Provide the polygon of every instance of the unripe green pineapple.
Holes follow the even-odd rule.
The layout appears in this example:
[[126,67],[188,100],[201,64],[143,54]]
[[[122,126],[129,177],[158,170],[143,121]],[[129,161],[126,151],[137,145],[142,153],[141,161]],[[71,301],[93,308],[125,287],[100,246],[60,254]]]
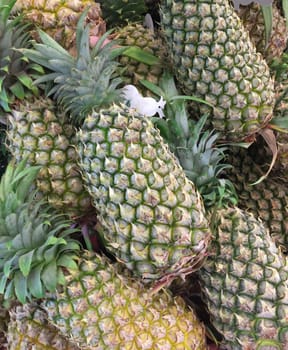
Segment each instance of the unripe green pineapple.
[[114,105],[108,109],[102,110],[98,113],[94,112],[87,116],[78,134],[78,142],[77,149],[80,156],[80,165],[87,188],[99,213],[98,219],[103,229],[102,234],[105,240],[107,248],[112,252],[132,270],[143,278],[152,279],[187,270],[192,269],[194,259],[198,259],[206,249],[209,237],[209,232],[200,196],[192,182],[188,180],[173,154],[168,149],[159,133],[150,120],[126,107]]
[[152,290],[145,288],[139,281],[134,279],[120,267],[118,263],[112,264],[107,258],[85,252],[79,260],[78,265],[79,270],[66,274],[66,285],[64,289],[59,288],[56,294],[44,300],[41,306],[48,313],[49,321],[59,329],[61,333],[76,343],[83,349],[116,350],[116,349],[129,350],[156,349],[206,350],[204,329],[195,316],[194,312],[188,309],[181,298],[173,298],[168,291],[162,290],[154,294]]
[[228,350],[262,350],[266,349],[283,350],[288,347],[288,325],[287,321],[288,309],[288,267],[285,257],[281,255],[262,223],[254,218],[251,214],[237,208],[227,208],[215,212],[212,223],[214,227],[214,235],[209,256],[203,267],[198,271],[203,283],[203,287],[211,317],[212,324],[224,336],[223,347]]
[[288,33],[285,20],[281,15],[279,10],[275,4],[273,8],[272,31],[268,43],[266,43],[265,34],[265,25],[264,18],[261,7],[258,3],[254,3],[247,6],[241,6],[237,13],[242,21],[245,28],[249,33],[251,40],[255,46],[258,52],[262,53],[267,62],[270,63],[275,58],[279,58],[285,50],[287,46]]
[[[233,166],[226,170],[226,175],[234,185],[238,195],[238,206],[244,210],[246,210],[262,220],[276,244],[282,246],[286,251],[288,248],[288,180],[285,172],[275,169],[268,177],[258,184],[252,185],[263,176],[267,170],[267,163],[269,163],[269,157],[266,158],[266,163],[261,164],[257,164],[255,159],[259,158],[258,153],[244,149],[232,149],[227,160]],[[264,147],[255,143],[255,147]]]
[[[185,94],[197,96],[205,100],[213,106],[210,110],[210,119],[215,129],[222,132],[222,137],[231,140],[242,140],[253,135],[266,126],[272,116],[274,102],[274,84],[267,64],[261,54],[257,52],[234,9],[230,5],[228,0],[201,0],[196,2],[192,0],[165,0],[162,5],[161,16],[161,21],[176,77]],[[200,113],[207,112],[207,106],[200,104]]]
[[[207,323],[210,334],[215,331],[215,335],[219,340],[223,339],[221,348],[226,350],[261,349],[285,350],[288,344],[288,325],[287,321],[288,305],[287,299],[288,265],[261,222],[256,220],[252,215],[233,206],[229,208],[224,208],[234,202],[234,193],[230,184],[223,176],[223,170],[228,171],[229,167],[223,163],[225,147],[216,144],[218,134],[202,130],[204,121],[200,120],[197,124],[189,124],[187,115],[180,102],[178,107],[172,104],[172,110],[175,114],[174,119],[169,112],[170,121],[175,122],[170,125],[171,130],[178,129],[179,139],[170,137],[170,144],[187,174],[198,187],[199,192],[203,193],[204,204],[209,211],[211,228],[214,235],[208,251],[208,255],[201,268],[193,275],[188,276],[185,281],[175,280],[172,285],[174,292],[181,293],[187,302],[200,304],[202,308],[198,309],[202,319],[206,318]],[[207,318],[205,305],[199,298],[199,290],[196,283],[200,276],[211,320]],[[163,85],[171,93],[173,98],[173,90],[169,81],[164,81]],[[250,166],[248,171],[252,172],[254,168]]]
[[78,346],[67,340],[64,336],[60,334],[56,327],[48,323],[48,318],[45,312],[36,304],[29,304],[19,305],[13,308],[10,312],[10,319],[7,334],[7,341],[8,349],[15,350],[81,350]]
[[145,28],[142,24],[137,23],[135,24],[129,24],[120,29],[116,34],[115,37],[120,45],[127,46],[137,46],[147,52],[152,54],[160,59],[159,64],[151,66],[133,59],[126,56],[121,56],[119,59],[120,64],[124,69],[122,75],[123,83],[128,84],[132,84],[136,86],[142,94],[143,96],[152,95],[139,81],[143,79],[147,80],[157,85],[158,85],[164,70],[164,65],[167,70],[168,68],[169,62],[167,62],[167,50],[162,37],[155,31],[149,28]]
[[[53,75],[55,98],[67,111],[71,112],[71,117],[79,126],[76,148],[80,158],[79,162],[86,188],[92,197],[106,248],[135,273],[146,279],[162,279],[167,282],[177,276],[191,273],[203,258],[209,242],[210,232],[202,200],[193,183],[187,179],[175,156],[169,151],[158,131],[147,117],[136,113],[134,109],[121,104],[121,90],[116,88],[121,81],[114,74],[118,64],[113,58],[115,54],[113,42],[102,46],[101,39],[91,51],[87,50],[90,32],[79,23],[78,32],[79,37],[78,56],[75,60],[45,34],[41,33],[42,41],[46,44],[35,44],[35,50],[24,51],[32,59],[44,65],[55,73],[45,76],[48,82]],[[59,58],[65,67],[64,72],[55,61],[55,57]]]
[[85,191],[84,186],[77,163],[78,157],[73,144],[75,140],[75,130],[63,112],[57,111],[51,100],[37,99],[32,101],[27,101],[18,107],[18,110],[13,110],[9,118],[8,142],[10,151],[18,162],[28,156],[28,165],[40,165],[41,169],[38,175],[37,182],[37,187],[44,198],[48,200],[49,204],[58,210],[77,218],[87,213],[91,207],[91,200],[89,194]]

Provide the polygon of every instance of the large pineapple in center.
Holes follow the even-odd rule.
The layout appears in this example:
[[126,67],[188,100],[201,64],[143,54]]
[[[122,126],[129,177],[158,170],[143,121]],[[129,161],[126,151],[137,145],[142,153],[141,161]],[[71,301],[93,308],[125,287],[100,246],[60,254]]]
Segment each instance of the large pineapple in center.
[[[114,42],[102,46],[103,41],[99,41],[93,49],[89,51],[89,27],[84,27],[79,21],[78,30],[78,55],[75,59],[44,33],[40,34],[45,44],[35,44],[35,50],[25,50],[26,54],[32,59],[43,64],[55,73],[46,76],[47,80],[57,77],[54,81],[54,96],[71,114],[72,119],[79,124],[77,148],[80,159],[79,163],[87,190],[91,194],[97,213],[99,228],[108,249],[129,268],[145,279],[169,279],[176,276],[191,273],[205,256],[210,236],[210,231],[202,200],[193,183],[187,179],[175,156],[170,151],[157,130],[146,116],[138,114],[133,109],[121,104],[121,90],[117,89],[119,79],[114,77],[117,65],[115,59]],[[59,58],[64,63],[59,68],[54,57]]]
[[[174,68],[175,75],[184,91],[188,95],[195,95],[205,100],[213,106],[210,118],[214,128],[221,131],[224,138],[238,140],[252,135],[267,125],[272,116],[274,101],[274,89],[268,66],[261,54],[257,52],[238,16],[228,0],[164,0],[162,6],[162,25],[169,49]],[[207,106],[202,103],[199,109],[203,112],[207,110]]]

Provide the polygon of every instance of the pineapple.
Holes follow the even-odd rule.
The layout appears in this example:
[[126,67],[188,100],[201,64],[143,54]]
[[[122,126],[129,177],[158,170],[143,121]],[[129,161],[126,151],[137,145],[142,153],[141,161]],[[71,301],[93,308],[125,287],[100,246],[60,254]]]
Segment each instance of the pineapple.
[[253,215],[236,207],[217,210],[213,216],[214,234],[209,256],[204,265],[199,272],[211,317],[212,325],[225,337],[222,343],[223,349],[232,350],[262,350],[266,349],[283,350],[288,347],[288,325],[287,321],[288,307],[288,266],[285,257],[279,252],[264,226],[261,222],[255,219]]
[[132,349],[138,350],[145,349],[157,349],[206,350],[205,334],[203,326],[196,317],[192,309],[187,308],[181,298],[173,298],[167,289],[155,293],[136,280],[117,263],[112,264],[106,257],[82,251],[78,264],[79,271],[74,271],[66,275],[66,283],[65,288],[59,288],[56,293],[46,298],[40,306],[47,312],[50,323],[54,325],[67,337],[79,345],[81,349],[101,350]]
[[164,44],[163,39],[154,29],[146,28],[141,24],[135,23],[123,27],[116,33],[115,38],[121,46],[137,46],[147,52],[152,54],[160,59],[160,63],[149,67],[147,64],[132,59],[124,55],[119,58],[120,66],[124,68],[122,75],[123,82],[126,84],[135,84],[143,96],[152,95],[139,81],[144,79],[158,85],[163,72],[163,68],[165,64],[167,67],[167,56],[166,47]]
[[79,243],[70,236],[78,230],[71,228],[72,222],[65,217],[52,210],[46,203],[35,199],[35,191],[31,191],[31,186],[34,182],[41,167],[27,166],[26,159],[15,165],[14,160],[9,163],[4,174],[1,179],[0,188],[0,292],[5,300],[17,299],[23,303],[35,297],[40,298],[44,297],[47,291],[54,291],[57,285],[66,282],[62,269],[75,267],[75,256],[80,247]]
[[[79,125],[76,147],[80,159],[79,164],[86,187],[92,198],[96,210],[100,229],[106,248],[136,274],[146,280],[161,279],[166,282],[180,275],[184,276],[194,270],[205,256],[210,236],[210,232],[202,200],[193,183],[188,180],[174,155],[170,151],[149,118],[124,105],[120,99],[121,90],[117,89],[119,79],[113,75],[118,64],[111,57],[116,55],[113,42],[102,46],[105,35],[89,52],[89,28],[83,28],[81,21],[78,27],[78,56],[74,59],[46,34],[41,32],[43,44],[35,44],[35,50],[25,50],[25,55],[49,68],[54,73],[44,77],[48,81],[53,79],[55,84],[52,90],[56,99]],[[55,57],[62,61],[61,67],[55,62]]]
[[113,26],[114,29],[116,25],[117,26],[121,26],[126,25],[129,23],[138,22],[142,20],[147,11],[147,8],[144,0],[98,0],[98,2],[101,6],[101,9],[103,13],[103,17],[108,26]]
[[[239,199],[238,204],[239,207],[252,213],[255,217],[259,217],[268,230],[271,236],[277,245],[282,247],[287,251],[288,245],[288,179],[284,172],[275,169],[263,182],[253,185],[266,171],[267,164],[257,164],[255,159],[259,158],[258,153],[254,154],[253,149],[248,152],[244,149],[236,150],[231,149],[228,160],[232,167],[226,170],[226,175],[234,185],[238,194]],[[255,146],[259,146],[256,142]]]
[[31,101],[25,101],[12,111],[9,117],[9,124],[7,136],[10,151],[13,156],[18,162],[27,157],[29,165],[40,165],[41,169],[38,175],[37,182],[37,186],[42,196],[47,199],[48,203],[59,211],[64,212],[74,218],[78,218],[88,213],[91,208],[91,202],[89,194],[85,191],[83,182],[77,164],[78,157],[73,144],[75,137],[75,130],[63,112],[58,111],[51,100],[42,98]]
[[[34,24],[37,28],[41,28],[46,32],[65,48],[73,54],[75,53],[76,39],[75,34],[77,23],[81,14],[85,9],[89,9],[85,18],[85,22],[91,24],[90,36],[101,36],[106,30],[106,26],[103,19],[99,3],[92,0],[43,0],[39,1],[33,0],[17,0],[17,1],[13,9],[14,16],[20,14],[23,19],[23,21]],[[32,34],[34,38],[39,39],[36,30],[32,30]]]
[[288,33],[285,20],[280,13],[280,12],[276,5],[273,6],[273,10],[272,31],[268,43],[266,43],[265,36],[265,25],[264,18],[261,7],[258,3],[254,3],[247,6],[241,6],[237,13],[242,21],[243,24],[246,30],[249,32],[251,40],[255,46],[258,52],[261,52],[268,63],[271,63],[273,59],[281,57],[287,46]]
[[[261,54],[257,52],[234,9],[230,5],[228,0],[202,0],[197,2],[190,0],[167,0],[162,3],[161,16],[161,23],[167,42],[176,77],[185,94],[197,96],[203,99],[211,105],[213,110],[209,106],[211,123],[215,129],[221,131],[222,137],[228,140],[245,140],[253,136],[261,129],[265,127],[271,118],[275,101],[274,90],[274,83],[267,64]],[[207,106],[200,104],[200,113],[208,112]]]
[[[203,194],[204,203],[209,212],[211,229],[213,233],[212,243],[209,248],[208,255],[202,266],[195,274],[188,276],[184,282],[179,279],[174,281],[171,286],[175,294],[179,293],[193,306],[196,301],[201,318],[207,322],[210,334],[215,332],[214,338],[222,340],[221,349],[230,350],[243,350],[286,349],[288,345],[288,326],[287,322],[288,304],[287,300],[288,266],[286,261],[279,251],[262,223],[258,221],[249,213],[234,206],[236,202],[231,182],[227,182],[223,177],[223,170],[229,171],[229,167],[223,163],[225,148],[217,145],[218,135],[212,132],[202,130],[205,118],[194,125],[190,123],[182,101],[177,105],[172,104],[168,117],[171,123],[169,130],[177,130],[178,137],[168,137],[170,146],[178,157],[186,173],[198,187],[199,192]],[[175,96],[175,88],[165,79],[162,84],[169,97]],[[207,304],[210,315],[208,319],[205,305],[199,297],[198,281],[202,284],[202,298]],[[167,103],[169,108],[169,98]]]
[[27,303],[29,304],[15,306],[10,312],[10,320],[8,325],[7,338],[8,347],[12,350],[19,350],[23,349],[28,350],[81,350],[77,345],[72,343],[60,334],[59,333],[56,327],[48,323],[47,315],[45,313],[36,303]]

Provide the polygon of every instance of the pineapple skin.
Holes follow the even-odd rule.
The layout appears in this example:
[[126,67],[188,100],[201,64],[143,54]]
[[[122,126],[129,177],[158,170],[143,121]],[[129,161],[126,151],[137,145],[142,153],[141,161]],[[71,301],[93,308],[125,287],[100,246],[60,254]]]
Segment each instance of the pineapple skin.
[[[72,54],[76,54],[76,26],[82,12],[89,7],[89,9],[85,19],[86,24],[90,23],[90,35],[100,36],[104,34],[106,30],[106,26],[105,22],[102,18],[102,13],[99,3],[92,0],[18,0],[14,6],[13,11],[15,13],[20,13],[23,17],[24,21],[32,22],[35,25],[43,30]],[[31,32],[35,39],[39,40],[37,30]]]
[[265,37],[265,28],[264,17],[262,12],[261,7],[258,3],[254,3],[247,6],[241,6],[237,13],[242,21],[243,24],[246,30],[249,32],[251,40],[255,46],[258,52],[262,53],[264,57],[268,64],[272,62],[272,60],[276,58],[280,58],[287,46],[288,33],[285,20],[281,15],[279,10],[275,4],[273,5],[273,9],[272,30],[270,38],[266,46]]
[[126,56],[120,56],[119,61],[121,67],[126,68],[120,76],[125,84],[131,84],[136,86],[143,96],[154,95],[149,90],[142,85],[139,81],[144,79],[157,85],[158,85],[165,68],[171,70],[167,64],[168,59],[166,46],[163,37],[158,33],[148,28],[145,28],[142,24],[136,23],[132,23],[122,28],[116,33],[115,38],[120,45],[127,46],[136,46],[151,54],[152,54],[160,59],[160,64],[150,66],[146,64],[132,59]]
[[7,135],[10,152],[15,158],[19,162],[28,155],[28,165],[41,165],[42,167],[38,175],[37,184],[40,194],[46,198],[51,206],[60,211],[68,214],[72,217],[78,218],[87,213],[92,207],[90,195],[85,190],[81,175],[77,165],[77,161],[78,157],[74,146],[75,130],[62,112],[58,112],[54,106],[52,101],[48,99],[39,99],[32,102],[27,101],[14,110],[9,117],[10,126]]
[[260,158],[256,146],[262,147],[256,143],[255,147],[256,151],[252,150],[241,149],[236,151],[231,150],[228,155],[228,163],[232,165],[232,168],[226,170],[225,176],[233,183],[237,192],[239,201],[238,202],[239,207],[252,213],[255,217],[259,217],[265,225],[276,244],[286,251],[288,250],[288,179],[284,172],[276,168],[265,180],[255,185],[251,185],[255,182],[260,179],[267,170],[269,166],[269,158],[266,154],[265,162],[259,164],[254,161]]
[[169,292],[163,290],[155,294],[151,293],[151,290],[144,287],[139,280],[135,280],[117,263],[113,264],[105,257],[84,252],[78,264],[80,270],[69,273],[66,277],[67,282],[64,289],[43,301],[42,306],[48,314],[49,321],[57,327],[60,331],[79,345],[81,349],[86,350],[91,349],[96,350],[133,349],[137,350],[152,349],[206,350],[205,331],[192,310],[187,308],[181,298],[173,298]]
[[74,344],[61,335],[56,327],[48,323],[48,318],[46,313],[38,305],[30,303],[32,304],[19,305],[13,308],[10,312],[10,321],[8,325],[7,340],[8,349],[13,350],[81,350],[78,346]]
[[191,273],[193,266],[203,260],[210,238],[210,231],[202,200],[194,185],[185,175],[176,158],[170,151],[155,127],[149,119],[136,113],[136,111],[123,105],[113,105],[112,107],[95,112],[87,116],[80,130],[77,134],[78,140],[77,149],[80,159],[79,165],[82,170],[82,175],[88,191],[93,199],[93,203],[98,212],[97,216],[107,248],[111,252],[130,269],[139,276],[148,280]]
[[191,0],[167,0],[162,3],[161,18],[161,23],[170,53],[175,75],[181,87],[186,95],[193,95],[203,99],[213,106],[212,108],[200,103],[200,114],[208,112],[214,128],[222,132],[223,138],[230,140],[242,140],[253,135],[267,124],[271,118],[275,101],[274,92],[274,83],[267,64],[261,54],[257,52],[239,18],[227,0],[201,0],[196,2]]
[[288,325],[287,321],[288,307],[288,269],[287,262],[275,245],[264,226],[249,213],[238,208],[228,208],[217,211],[213,222],[215,228],[209,256],[203,267],[198,271],[203,284],[203,289],[211,316],[212,324],[224,337],[221,349],[230,350],[247,350],[286,349],[288,345]]

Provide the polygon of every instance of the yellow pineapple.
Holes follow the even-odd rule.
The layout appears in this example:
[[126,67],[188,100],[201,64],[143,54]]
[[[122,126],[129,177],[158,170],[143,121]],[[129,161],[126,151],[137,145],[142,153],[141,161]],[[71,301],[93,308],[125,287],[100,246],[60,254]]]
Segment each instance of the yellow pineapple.
[[[100,36],[106,31],[105,21],[102,19],[100,5],[96,2],[92,0],[22,0],[18,0],[15,5],[13,10],[14,14],[22,14],[24,21],[32,22],[37,28],[41,28],[46,32],[65,48],[69,50],[71,53],[75,53],[76,29],[77,23],[82,12],[89,7],[88,13],[85,18],[85,22],[91,24],[90,31],[91,35]],[[35,30],[33,33],[35,38],[39,38]]]

